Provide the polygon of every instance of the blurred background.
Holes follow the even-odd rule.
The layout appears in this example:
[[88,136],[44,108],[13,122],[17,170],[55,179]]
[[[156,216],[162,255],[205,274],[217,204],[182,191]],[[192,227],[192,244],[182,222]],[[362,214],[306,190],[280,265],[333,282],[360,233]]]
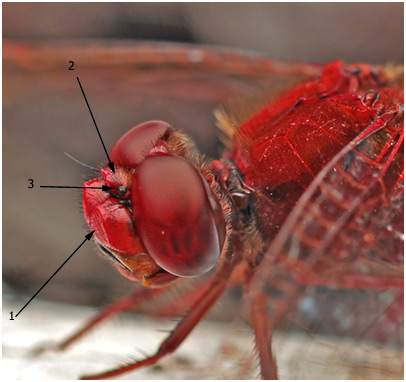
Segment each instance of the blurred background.
[[[255,69],[260,59],[249,51],[277,59],[324,63],[337,59],[375,64],[403,64],[403,3],[65,3],[3,3],[3,273],[4,291],[21,296],[21,301],[9,301],[7,309],[17,311],[67,258],[82,240],[87,231],[81,215],[80,193],[70,190],[39,189],[39,185],[79,186],[95,173],[66,157],[65,152],[92,166],[100,166],[106,159],[75,77],[79,76],[108,151],[122,134],[135,125],[149,119],[162,119],[188,132],[196,140],[199,150],[211,157],[218,157],[223,150],[216,131],[213,110],[231,99],[253,93],[268,83],[277,90],[318,72],[318,66],[292,66],[265,61]],[[42,299],[85,305],[103,305],[131,292],[133,286],[98,256],[92,244],[86,243],[39,295]],[[371,301],[359,292],[349,297],[347,293],[340,294],[341,307],[337,307],[337,297],[324,296],[325,305],[307,301],[309,322],[328,313],[331,321],[326,320],[324,331],[347,333],[352,324],[348,322],[342,327],[333,321],[349,315],[346,309],[370,312]],[[201,57],[201,51],[185,48],[196,56],[158,46],[151,50],[147,41],[186,43],[197,47],[201,44],[231,48],[235,55],[218,54],[215,64],[192,65],[193,57]],[[224,320],[233,317],[237,309],[232,302],[239,295],[237,291],[214,310],[213,317]],[[68,71],[70,59],[75,62],[75,71]],[[29,189],[28,179],[34,179],[35,188]],[[234,71],[236,55],[241,60]],[[187,57],[190,65],[182,63]],[[386,295],[378,297],[385,302]]]
[[368,3],[176,3],[51,3],[3,4],[3,38],[36,40],[65,39],[111,39],[172,41],[216,45],[247,49],[258,52],[277,58],[324,62],[339,59],[349,62],[362,61],[370,63],[403,62],[403,3]]

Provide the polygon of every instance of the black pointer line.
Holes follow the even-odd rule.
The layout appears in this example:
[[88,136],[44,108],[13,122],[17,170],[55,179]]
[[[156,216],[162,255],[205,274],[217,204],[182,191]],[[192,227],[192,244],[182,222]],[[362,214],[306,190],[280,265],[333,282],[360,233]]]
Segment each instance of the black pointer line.
[[112,171],[114,174],[115,172],[114,167],[114,163],[112,162],[111,161],[105,146],[100,133],[94,117],[88,102],[81,84],[78,76],[77,79],[78,82],[83,95],[88,108],[95,126],[100,139],[107,157],[109,162],[108,165]]
[[92,187],[74,186],[40,186],[40,188],[60,188],[77,189],[100,189],[103,191],[108,191],[114,189],[113,187],[109,187],[109,186],[104,185],[100,187]]
[[54,273],[43,285],[31,298],[20,310],[15,316],[15,319],[25,308],[38,294],[48,283],[56,274],[70,259],[80,248],[86,241],[91,239],[92,236],[95,231],[93,231],[86,235],[84,240],[83,241],[76,249],[65,261]]

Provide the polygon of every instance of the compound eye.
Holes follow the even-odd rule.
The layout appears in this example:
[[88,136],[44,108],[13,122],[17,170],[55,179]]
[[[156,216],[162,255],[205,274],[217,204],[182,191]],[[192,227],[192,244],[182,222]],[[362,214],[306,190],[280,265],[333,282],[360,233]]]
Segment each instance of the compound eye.
[[[132,207],[139,235],[149,254],[159,266],[168,272],[177,276],[186,277],[196,276],[205,273],[215,265],[220,255],[225,235],[218,233],[224,231],[224,219],[220,207],[214,213],[209,198],[214,198],[213,194],[208,196],[209,187],[204,184],[205,180],[193,166],[182,158],[170,155],[158,155],[146,158],[134,171],[131,195]],[[216,215],[219,210],[221,214],[221,220]]]
[[153,147],[169,133],[171,126],[165,122],[159,121],[149,121],[135,127],[130,130],[119,139],[113,148],[110,155],[111,161],[128,169],[136,167],[148,154]]

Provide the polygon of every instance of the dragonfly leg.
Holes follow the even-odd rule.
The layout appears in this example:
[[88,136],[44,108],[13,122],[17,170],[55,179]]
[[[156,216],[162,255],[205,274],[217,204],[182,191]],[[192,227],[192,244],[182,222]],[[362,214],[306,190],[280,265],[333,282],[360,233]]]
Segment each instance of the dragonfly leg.
[[[207,291],[211,284],[212,280],[213,279],[207,278],[189,289],[184,291],[180,291],[180,293],[176,295],[176,299],[171,299],[169,295],[162,304],[151,312],[151,314],[148,310],[148,314],[160,317],[175,317],[182,314],[193,305],[193,303],[201,298]],[[235,267],[228,283],[228,288],[237,285],[243,285],[246,281],[246,264],[240,263]]]
[[261,275],[256,275],[260,277],[253,278],[254,283],[249,286],[248,293],[248,297],[251,303],[251,321],[254,332],[256,345],[259,355],[262,379],[277,379],[277,367],[275,357],[272,352],[272,338],[278,326],[295,306],[299,297],[302,288],[296,277],[297,270],[288,263],[284,264],[275,265],[271,273],[266,279],[262,279]]
[[268,326],[268,317],[266,311],[265,295],[261,295],[253,302],[251,310],[251,321],[255,336],[255,342],[259,355],[262,379],[269,380],[277,380],[277,366],[275,358],[272,352],[272,332]]
[[213,281],[209,279],[207,279],[187,290],[180,291],[174,295],[172,299],[170,294],[166,297],[164,302],[150,312],[149,310],[147,313],[149,315],[159,317],[176,317],[182,315],[192,306],[194,302],[198,300],[206,293],[211,281]]
[[103,321],[105,321],[129,310],[134,306],[143,302],[167,290],[167,288],[154,289],[136,288],[130,296],[119,300],[108,306],[101,311],[91,319],[81,328],[60,343],[53,344],[39,345],[32,351],[33,355],[38,355],[46,351],[62,351],[75,342],[76,342],[82,337]]
[[155,354],[140,361],[134,360],[134,361],[99,374],[82,376],[81,379],[92,380],[108,379],[139,368],[156,364],[160,359],[176,350],[210,309],[222,295],[228,287],[229,281],[233,271],[241,260],[240,253],[240,242],[237,235],[227,248],[224,254],[224,259],[221,265],[211,279],[206,292],[200,296],[167,337],[161,344]]
[[162,343],[155,354],[140,361],[135,361],[126,365],[95,375],[87,375],[82,377],[82,379],[94,380],[97,379],[105,379],[117,376],[121,374],[141,367],[154,365],[162,358],[166,355],[176,350],[177,348],[189,334],[199,321],[203,318],[205,314],[224,292],[227,285],[227,279],[224,280],[214,279],[208,290],[192,307],[188,313],[184,316],[171,333]]

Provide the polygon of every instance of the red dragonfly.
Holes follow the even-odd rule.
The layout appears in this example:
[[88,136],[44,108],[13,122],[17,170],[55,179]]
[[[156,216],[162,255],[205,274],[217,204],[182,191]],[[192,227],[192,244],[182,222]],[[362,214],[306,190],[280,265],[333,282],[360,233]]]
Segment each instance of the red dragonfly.
[[[403,289],[403,89],[396,70],[360,64],[346,66],[338,61],[323,67],[297,64],[294,69],[310,78],[271,98],[267,95],[249,105],[236,103],[227,110],[217,111],[217,119],[227,147],[221,160],[206,161],[197,153],[191,140],[180,130],[162,121],[150,121],[136,126],[121,137],[112,149],[110,156],[116,167],[115,174],[106,166],[99,177],[86,182],[85,186],[109,186],[114,188],[108,192],[84,189],[83,205],[86,222],[94,232],[95,244],[122,275],[145,286],[142,290],[138,289],[129,297],[110,306],[78,332],[59,345],[59,349],[64,349],[101,321],[174,288],[185,279],[202,277],[178,309],[186,313],[154,355],[95,375],[87,375],[85,379],[111,378],[138,368],[153,365],[177,348],[227,289],[236,284],[242,285],[250,308],[250,316],[263,379],[277,379],[277,363],[272,345],[272,334],[299,302],[305,285],[354,288]],[[200,50],[188,55],[189,60],[209,60],[216,55],[209,51]],[[240,63],[237,54],[229,65],[236,69]]]

